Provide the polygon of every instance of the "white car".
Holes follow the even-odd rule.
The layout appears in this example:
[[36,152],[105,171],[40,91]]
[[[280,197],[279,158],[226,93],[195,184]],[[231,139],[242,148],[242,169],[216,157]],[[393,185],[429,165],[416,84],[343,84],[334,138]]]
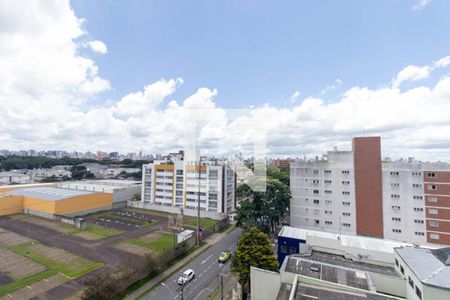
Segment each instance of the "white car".
[[184,271],[182,275],[180,275],[178,279],[178,283],[179,285],[183,285],[189,282],[194,279],[195,275],[195,272],[191,269],[187,269],[189,270]]

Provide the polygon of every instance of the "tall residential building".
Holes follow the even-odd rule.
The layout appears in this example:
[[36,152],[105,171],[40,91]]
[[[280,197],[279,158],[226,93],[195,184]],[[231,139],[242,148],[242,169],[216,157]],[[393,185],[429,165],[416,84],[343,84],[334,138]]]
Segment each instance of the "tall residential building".
[[165,206],[182,207],[186,209],[197,210],[199,195],[200,193],[200,210],[205,211],[230,214],[234,212],[235,208],[235,192],[236,178],[234,170],[225,162],[211,161],[203,161],[201,165],[191,162],[187,162],[183,160],[183,156],[179,154],[167,157],[165,161],[156,161],[153,163],[143,165],[143,174],[142,197],[141,201],[145,204],[153,204]]
[[345,234],[361,235],[419,243],[434,243],[450,245],[450,165],[445,163],[391,162],[381,162],[380,137],[361,137],[353,139],[352,151],[328,151],[325,160],[301,161],[291,163],[291,187],[292,191],[291,208],[291,226]]

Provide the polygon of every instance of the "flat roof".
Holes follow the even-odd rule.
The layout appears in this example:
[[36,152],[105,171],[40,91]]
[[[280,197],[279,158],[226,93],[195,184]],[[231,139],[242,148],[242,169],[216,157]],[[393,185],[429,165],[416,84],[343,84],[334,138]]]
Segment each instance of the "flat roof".
[[93,192],[54,187],[33,187],[29,188],[22,188],[9,191],[5,192],[5,194],[14,195],[20,195],[52,201],[56,201],[77,196],[87,195],[94,194]]
[[350,247],[368,250],[389,253],[394,253],[394,248],[398,247],[409,246],[413,244],[396,241],[376,238],[361,236],[340,234],[307,229],[291,227],[292,226],[283,226],[278,236],[299,239],[307,241],[308,237],[317,237],[336,240],[339,240],[342,246]]
[[[294,300],[309,300],[313,299],[328,300],[389,300],[398,299],[387,295],[367,293],[362,292],[358,293],[353,291],[346,291],[323,287],[309,284],[299,283],[297,286],[295,293]],[[288,300],[292,285],[283,283],[281,287],[278,295],[277,300]]]
[[399,273],[392,267],[383,266],[361,262],[354,261],[350,259],[348,259],[341,255],[334,254],[313,250],[310,255],[301,255],[301,257],[315,261],[344,267],[353,269],[382,274],[394,277],[401,277]]
[[328,264],[310,260],[299,257],[288,256],[284,271],[309,277],[342,285],[370,291],[375,291],[374,287],[369,276],[366,272]]
[[420,280],[424,284],[430,285],[441,288],[450,289],[450,267],[441,260],[438,253],[434,250],[425,248],[413,247],[403,247],[394,249],[397,253]]

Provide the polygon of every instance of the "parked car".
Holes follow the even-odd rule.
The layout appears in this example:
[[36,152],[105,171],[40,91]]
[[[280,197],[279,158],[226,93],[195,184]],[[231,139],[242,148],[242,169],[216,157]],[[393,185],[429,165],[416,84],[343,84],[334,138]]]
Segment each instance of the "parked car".
[[192,269],[188,269],[181,274],[178,279],[178,283],[179,285],[183,285],[188,283],[195,278],[195,273]]
[[224,263],[230,259],[232,254],[233,253],[229,250],[225,250],[225,252],[224,250],[220,256],[219,255],[218,262],[220,263]]

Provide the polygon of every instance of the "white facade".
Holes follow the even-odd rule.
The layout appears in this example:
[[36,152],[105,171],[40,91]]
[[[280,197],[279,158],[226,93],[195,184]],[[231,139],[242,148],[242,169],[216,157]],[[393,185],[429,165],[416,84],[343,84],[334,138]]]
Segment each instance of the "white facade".
[[226,163],[206,162],[199,167],[198,165],[190,164],[180,159],[172,161],[162,161],[149,164],[143,165],[143,174],[142,197],[141,201],[145,204],[154,204],[163,206],[180,207],[192,210],[197,210],[198,204],[198,200],[200,197],[200,210],[204,211],[231,214],[235,209],[235,173]]
[[382,168],[383,211],[383,222],[384,238],[397,240],[414,242],[422,244],[426,242],[425,202],[423,184],[422,164],[410,163],[383,163]]
[[291,217],[291,225],[297,227],[347,234],[356,234],[356,224],[353,152],[349,151],[334,151],[327,154],[329,160],[325,161],[299,162],[291,163],[291,188],[292,196],[290,209]]

